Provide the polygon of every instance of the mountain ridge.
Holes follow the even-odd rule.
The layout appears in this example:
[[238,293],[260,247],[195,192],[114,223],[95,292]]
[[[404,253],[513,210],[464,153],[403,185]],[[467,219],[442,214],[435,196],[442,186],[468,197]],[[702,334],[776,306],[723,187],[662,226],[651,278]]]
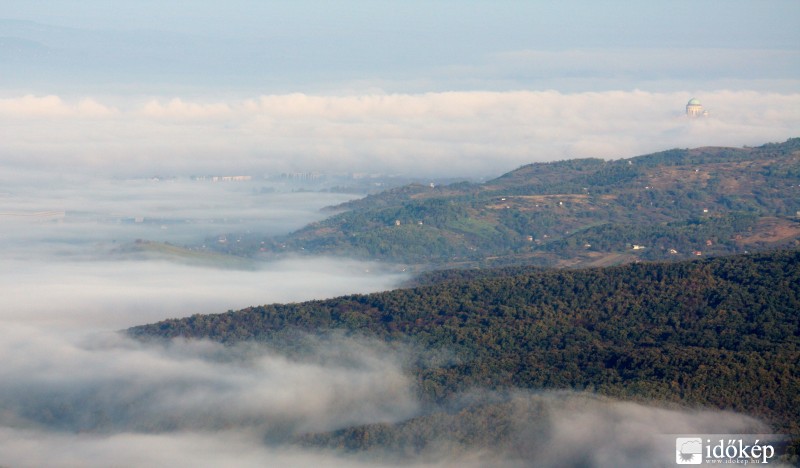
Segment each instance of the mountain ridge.
[[481,184],[466,182],[442,186],[408,185],[329,208],[333,215],[280,238],[251,237],[233,253],[271,257],[288,253],[336,255],[406,264],[418,269],[464,267],[488,267],[521,264],[548,266],[601,266],[644,260],[680,260],[699,255],[720,255],[800,245],[800,137],[783,142],[744,148],[707,147],[669,150],[622,160],[576,159],[527,165]]

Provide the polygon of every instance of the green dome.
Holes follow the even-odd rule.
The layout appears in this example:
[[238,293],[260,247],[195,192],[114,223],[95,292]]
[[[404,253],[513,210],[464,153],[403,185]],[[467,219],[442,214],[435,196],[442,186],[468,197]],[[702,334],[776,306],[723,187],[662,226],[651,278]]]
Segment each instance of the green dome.
[[694,98],[691,98],[687,104],[688,105],[701,105],[700,101],[698,99]]

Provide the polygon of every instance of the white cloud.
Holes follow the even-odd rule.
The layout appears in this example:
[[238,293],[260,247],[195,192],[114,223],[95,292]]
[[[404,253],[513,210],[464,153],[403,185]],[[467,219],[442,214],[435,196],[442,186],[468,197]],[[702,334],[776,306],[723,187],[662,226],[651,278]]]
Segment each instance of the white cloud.
[[156,434],[126,433],[112,435],[76,434],[19,429],[0,428],[0,450],[4,455],[4,462],[16,467],[48,466],[56,468],[67,467],[104,468],[110,466],[141,467],[172,467],[181,466],[201,468],[217,468],[221,466],[234,466],[244,468],[260,468],[267,466],[302,468],[313,466],[359,468],[370,468],[393,465],[361,460],[330,452],[274,447],[264,444],[260,437],[250,431],[231,430],[211,432],[177,432]]
[[137,239],[194,246],[217,242],[219,235],[237,233],[231,244],[250,231],[254,237],[284,234],[327,216],[319,209],[353,199],[353,195],[326,193],[260,193],[265,181],[217,183],[184,179],[163,181],[41,177],[36,173],[19,175],[0,174],[0,231],[3,241],[0,251],[0,293],[7,304],[0,311],[0,321],[21,321],[63,329],[116,329],[171,317],[218,312],[258,304],[316,299],[351,293],[390,289],[404,279],[404,275],[388,273],[368,262],[356,262],[343,259],[309,258],[287,259],[268,263],[238,259],[223,259],[188,253],[173,255],[133,255],[124,252]]
[[38,118],[87,119],[97,119],[111,117],[118,112],[115,108],[106,106],[91,98],[85,98],[73,103],[66,102],[58,96],[52,95],[40,96],[26,95],[21,97],[0,99],[0,117],[9,118],[27,118],[34,119]]
[[[41,179],[35,171],[18,178],[4,172],[0,202],[0,230],[4,235],[0,253],[0,292],[6,299],[0,317],[0,408],[0,464],[15,466],[220,466],[236,460],[238,466],[259,466],[282,459],[286,466],[327,465],[339,456],[267,446],[265,438],[288,436],[297,431],[329,430],[344,424],[397,420],[415,413],[417,406],[409,377],[403,372],[403,351],[374,342],[333,336],[326,339],[305,338],[305,353],[293,359],[252,343],[231,347],[200,341],[142,345],[109,330],[199,313],[212,313],[266,303],[299,301],[392,288],[406,275],[382,273],[374,264],[337,259],[288,259],[271,263],[251,263],[249,269],[192,266],[163,258],[132,260],[108,251],[136,237],[195,243],[222,230],[251,228],[281,234],[322,216],[318,208],[350,198],[342,195],[314,193],[258,193],[258,185],[178,181],[115,180],[49,177]],[[171,224],[167,228],[115,222],[126,215],[191,220],[189,225]],[[68,212],[61,220],[23,214]]]
[[112,433],[119,431],[214,430],[226,427],[259,427],[267,433],[276,432],[285,436],[297,431],[325,431],[352,424],[403,419],[415,413],[417,407],[409,378],[403,373],[397,353],[380,343],[333,337],[327,340],[307,339],[308,352],[292,360],[251,343],[229,348],[217,343],[198,341],[173,341],[167,344],[142,344],[114,334],[84,335],[77,341],[27,326],[4,326],[0,339],[6,363],[1,371],[0,397],[3,401],[3,421],[77,431]]
[[279,442],[299,432],[332,430],[346,425],[399,420],[416,414],[417,406],[409,377],[403,373],[397,353],[378,343],[337,337],[321,341],[309,340],[309,352],[299,359],[288,359],[251,343],[229,348],[212,342],[181,342],[145,345],[117,335],[82,335],[78,338],[13,324],[0,330],[0,350],[6,364],[0,370],[0,450],[4,463],[13,466],[168,466],[217,466],[241,459],[248,466],[275,456],[296,467],[309,460],[336,461],[334,456],[270,447],[269,441]]
[[[170,429],[153,432],[131,430],[131,422],[153,419],[150,409],[110,432],[94,431],[73,432],[44,427],[26,427],[21,424],[0,426],[0,451],[11,466],[106,466],[123,464],[127,466],[258,466],[279,464],[283,466],[398,466],[495,466],[506,467],[529,466],[607,466],[630,467],[667,465],[674,460],[675,436],[691,434],[765,434],[770,428],[750,417],[723,411],[672,409],[566,392],[544,392],[533,394],[521,393],[513,398],[513,414],[505,416],[502,410],[493,415],[492,422],[501,425],[498,432],[501,437],[491,446],[464,446],[459,428],[452,428],[452,434],[420,431],[412,446],[375,447],[366,453],[346,453],[269,442],[263,430],[281,419],[272,413],[258,425],[246,418],[234,427],[208,428],[214,416],[234,413],[227,403],[215,408],[199,407],[201,422],[198,427]],[[133,391],[118,392],[99,405],[122,405],[138,391],[150,387],[150,399],[156,405],[171,386],[189,371],[198,374],[202,360],[184,363],[174,372],[169,367],[148,374],[153,377],[161,373],[167,375],[163,381],[148,380],[135,383]],[[279,405],[290,418],[301,419],[310,414],[296,400],[282,401],[283,397],[266,392],[261,395],[264,405],[252,409],[255,415],[263,414],[264,406]],[[235,394],[228,394],[232,370],[224,367],[211,394],[234,402]],[[199,417],[181,405],[167,409],[162,418],[187,416],[191,420]],[[68,409],[96,415],[98,403],[93,401]],[[399,408],[401,403],[375,394],[386,408]],[[124,373],[115,369],[98,383],[106,383]],[[261,377],[257,375],[232,384],[235,389]],[[298,398],[307,398],[309,389],[292,388]],[[81,385],[81,375],[68,381],[70,389]],[[115,392],[117,383],[104,386],[101,391]],[[336,397],[364,397],[360,392]],[[327,407],[312,417],[324,418]],[[189,399],[189,406],[207,401]],[[4,421],[17,409],[13,404]],[[148,363],[135,362],[134,369]],[[202,375],[193,375],[192,380],[202,379]],[[51,402],[42,402],[45,410]]]
[[[713,145],[738,146],[785,140],[796,135],[800,117],[800,94],[723,90],[659,93],[636,90],[574,93],[551,91],[457,92],[414,94],[320,95],[292,94],[212,101],[177,99],[133,101],[117,108],[90,98],[72,103],[56,96],[8,98],[0,101],[0,134],[5,142],[0,157],[5,165],[52,167],[58,170],[122,173],[139,171],[193,173],[233,168],[239,172],[296,170],[369,171],[448,174],[458,176],[497,174],[531,162],[580,157],[628,157],[669,148]],[[686,120],[682,110],[689,97],[699,97],[712,115],[704,120]],[[16,116],[25,116],[25,124],[20,126]]]
[[155,118],[171,118],[184,120],[203,119],[214,119],[223,118],[231,114],[231,109],[227,103],[198,103],[186,102],[179,98],[175,98],[164,104],[158,100],[150,100],[142,106],[141,112],[144,117]]
[[5,260],[0,274],[1,284],[0,289],[6,304],[0,316],[0,321],[22,321],[65,330],[78,329],[113,329],[175,317],[187,316],[197,313],[218,313],[259,304],[291,302],[339,296],[344,294],[391,289],[404,279],[404,275],[383,273],[374,265],[340,259],[315,259],[286,260],[264,265],[256,264],[255,270],[236,270],[184,265],[155,260],[77,261],[52,260],[45,264],[36,259],[22,260]]
[[[543,466],[574,465],[632,467],[650,464],[657,466],[667,465],[674,460],[674,434],[755,433],[769,433],[769,427],[756,419],[732,412],[699,409],[695,411],[629,402],[618,401],[586,395],[567,394],[546,394],[533,398],[533,402],[542,401],[549,407],[550,423],[547,427],[547,437],[528,446],[523,445],[525,440],[519,440],[523,453],[527,453]],[[536,422],[521,420],[520,434],[530,434],[536,427]]]

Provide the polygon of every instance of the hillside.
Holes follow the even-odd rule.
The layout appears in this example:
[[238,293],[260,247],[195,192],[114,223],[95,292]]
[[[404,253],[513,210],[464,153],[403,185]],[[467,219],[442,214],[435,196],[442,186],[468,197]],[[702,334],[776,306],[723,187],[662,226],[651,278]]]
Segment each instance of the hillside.
[[236,256],[204,251],[199,249],[192,249],[171,244],[138,239],[133,242],[127,243],[112,250],[111,254],[120,259],[153,260],[160,260],[195,266],[202,266],[215,268],[244,270],[257,268],[255,262],[249,259]]
[[221,314],[175,319],[129,329],[128,334],[141,339],[183,337],[211,339],[229,343],[254,339],[289,354],[303,352],[303,336],[336,333],[366,337],[417,350],[408,361],[408,371],[415,376],[421,401],[439,405],[472,388],[500,391],[512,389],[543,389],[583,391],[608,397],[735,410],[761,418],[778,430],[800,433],[800,251],[794,250],[671,263],[644,263],[605,268],[547,270],[512,268],[479,274],[458,272],[427,279],[425,286],[366,295],[352,295],[321,301],[260,306]]
[[688,150],[673,150],[621,160],[580,159],[527,165],[484,184],[460,183],[437,187],[414,185],[398,188],[335,207],[335,215],[276,240],[250,236],[249,242],[236,246],[236,254],[253,255],[261,249],[267,257],[287,252],[349,256],[440,268],[513,265],[570,266],[605,266],[641,260],[673,260],[795,246],[800,240],[800,137],[785,142],[750,148],[707,147]]

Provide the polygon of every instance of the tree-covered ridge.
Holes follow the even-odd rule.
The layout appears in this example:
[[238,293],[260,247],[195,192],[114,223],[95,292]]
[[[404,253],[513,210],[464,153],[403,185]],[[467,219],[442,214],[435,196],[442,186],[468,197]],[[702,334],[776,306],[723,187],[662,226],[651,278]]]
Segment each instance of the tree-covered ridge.
[[298,333],[322,334],[336,331],[373,337],[392,343],[409,343],[421,352],[408,368],[416,377],[422,399],[437,402],[470,388],[503,389],[507,388],[588,390],[605,396],[677,402],[731,409],[764,418],[781,430],[800,430],[800,253],[795,250],[674,263],[643,263],[602,269],[550,270],[515,268],[499,270],[496,275],[453,272],[415,288],[291,304],[260,306],[217,315],[200,315],[132,328],[128,333],[140,337],[194,337],[224,341],[257,340],[290,349]]
[[[753,148],[701,148],[690,150],[673,150],[622,160],[581,159],[528,165],[483,184],[462,183],[439,187],[410,185],[335,207],[339,213],[280,239],[253,239],[270,256],[286,251],[368,258],[411,264],[447,266],[496,266],[516,264],[536,264],[545,266],[604,265],[638,260],[686,259],[698,255],[720,255],[798,245],[800,232],[800,137],[778,144],[769,144]],[[234,247],[245,255],[253,245],[244,243]]]

